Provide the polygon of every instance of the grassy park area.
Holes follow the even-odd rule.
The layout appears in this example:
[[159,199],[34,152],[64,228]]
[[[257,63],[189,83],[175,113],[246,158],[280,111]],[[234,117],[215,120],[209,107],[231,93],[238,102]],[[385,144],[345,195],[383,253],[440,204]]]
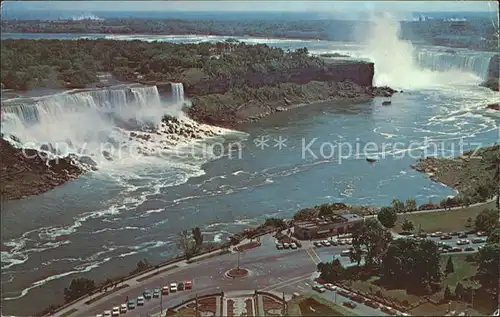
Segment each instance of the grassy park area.
[[[444,290],[448,285],[453,292],[459,282],[466,287],[472,286],[479,287],[474,283],[472,278],[477,271],[478,265],[473,259],[463,254],[451,255],[454,266],[454,272],[444,276],[441,283],[441,289],[428,297],[432,301],[428,301],[423,297],[409,293],[403,289],[387,289],[379,285],[379,276],[374,276],[367,280],[356,280],[350,282],[350,287],[363,293],[376,295],[411,307],[408,312],[412,315],[420,315],[424,316],[433,315],[445,315],[450,306],[452,310],[461,311],[469,310],[474,316],[488,313],[488,308],[483,307],[478,301],[475,306],[478,311],[473,310],[465,303],[457,301],[443,302]],[[440,263],[442,271],[444,272],[449,256],[443,256]]]
[[[405,219],[407,219],[412,222],[416,230],[420,229],[425,232],[434,232],[439,231],[443,232],[464,231],[473,229],[475,219],[478,214],[485,209],[495,209],[495,202],[490,202],[483,205],[447,211],[409,214],[399,214],[394,230],[398,232],[402,231],[402,224]],[[467,228],[467,222],[470,217],[472,221],[472,228]]]
[[293,299],[288,302],[288,315],[291,316],[356,316],[355,314],[341,306],[335,304],[315,294],[313,295],[301,296]]

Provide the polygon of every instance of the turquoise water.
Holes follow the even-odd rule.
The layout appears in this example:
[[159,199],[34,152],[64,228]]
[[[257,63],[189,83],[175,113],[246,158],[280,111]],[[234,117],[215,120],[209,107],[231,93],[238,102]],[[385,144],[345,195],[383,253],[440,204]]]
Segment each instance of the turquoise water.
[[[207,161],[194,173],[173,169],[169,162],[155,161],[145,163],[117,162],[115,167],[86,175],[74,182],[39,196],[5,203],[2,212],[2,271],[3,305],[5,314],[26,315],[33,314],[55,298],[62,298],[63,289],[68,286],[72,278],[83,276],[100,280],[129,272],[140,259],[147,258],[152,264],[176,255],[176,234],[183,229],[201,226],[206,241],[223,241],[230,234],[259,223],[269,216],[290,217],[300,208],[324,203],[339,202],[377,206],[387,205],[394,199],[416,198],[418,203],[424,203],[431,199],[436,202],[456,192],[422,175],[408,168],[422,155],[457,156],[464,150],[490,145],[499,140],[499,112],[484,110],[484,105],[499,98],[492,92],[477,86],[479,79],[463,74],[464,81],[452,85],[447,82],[411,89],[395,95],[389,107],[381,106],[383,99],[377,98],[370,102],[357,104],[317,104],[274,115],[250,126],[242,127],[246,136],[228,134],[224,142],[234,144],[232,156]],[[263,147],[256,146],[255,139],[268,140]],[[366,157],[375,157],[379,160],[372,165],[366,162]],[[348,146],[361,151],[348,153]],[[365,146],[371,147],[366,151],[360,150]],[[431,151],[435,144],[439,151]]]

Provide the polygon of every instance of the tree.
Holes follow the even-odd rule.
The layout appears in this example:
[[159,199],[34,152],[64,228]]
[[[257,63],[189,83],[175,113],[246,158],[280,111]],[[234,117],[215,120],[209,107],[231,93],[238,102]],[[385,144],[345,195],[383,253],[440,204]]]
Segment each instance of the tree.
[[188,230],[183,230],[182,232],[178,234],[177,244],[179,248],[183,253],[184,256],[188,259],[192,257],[195,245],[194,241],[190,234],[189,234]]
[[448,256],[447,265],[446,263],[445,273],[446,275],[450,274],[454,272],[454,265],[451,255],[449,258]]
[[408,199],[406,202],[405,207],[405,211],[407,212],[411,212],[417,210],[417,204],[415,199]]
[[393,228],[397,219],[397,214],[395,209],[391,207],[383,207],[379,212],[377,215],[377,218],[380,222],[385,228]]
[[265,223],[264,221],[264,226],[271,226],[277,228],[279,232],[280,231],[286,228],[286,224],[284,220],[280,218],[276,218],[270,217],[272,218],[266,218]]
[[77,278],[72,280],[70,285],[69,287],[64,289],[64,297],[66,302],[69,302],[73,300],[81,297],[87,294],[96,288],[95,283],[93,280],[85,278]]
[[449,286],[450,285],[447,285],[444,292],[444,299],[447,300],[453,299],[453,295]]
[[464,295],[465,290],[463,285],[461,284],[463,283],[458,282],[455,288],[455,295],[457,299],[461,299],[465,296]]
[[489,234],[493,231],[493,230],[499,223],[499,217],[498,212],[492,209],[484,209],[482,212],[477,215],[475,222],[475,227],[477,231],[483,231]]
[[[140,260],[136,265],[136,267],[131,273],[131,274],[135,274],[136,273],[141,272],[149,268],[150,266],[150,265],[146,259],[142,259],[144,260]],[[111,279],[110,281],[112,282]]]
[[431,291],[432,286],[440,282],[442,276],[440,266],[440,253],[436,243],[429,240],[424,240],[420,242],[412,239],[397,239],[392,242],[383,256],[380,271],[381,282],[391,287],[410,289],[418,293],[427,294]]
[[492,244],[500,244],[500,226],[497,226],[489,236],[487,242],[487,243]]
[[466,228],[468,228],[472,227],[472,219],[470,216],[467,220],[466,224],[465,225]]
[[202,248],[203,240],[203,236],[199,227],[196,227],[192,229],[192,235],[195,242],[195,252]]
[[365,264],[368,267],[376,266],[380,265],[381,259],[392,239],[391,234],[375,219],[369,218],[362,224],[355,227],[353,231],[353,246],[351,251],[353,258],[359,259],[366,249]]
[[498,282],[500,278],[499,274],[500,262],[500,243],[487,243],[479,252],[478,259],[479,267],[475,276],[477,281],[479,281],[483,288],[484,288],[493,295],[498,296],[498,290],[499,286]]
[[392,201],[392,208],[397,212],[395,213],[400,213],[404,211],[405,209],[404,203],[397,199],[396,199]]
[[491,151],[487,152],[484,159],[487,161],[487,169],[493,171],[492,184],[494,191],[496,195],[496,208],[500,213],[500,145],[496,145]]
[[412,222],[407,219],[405,219],[402,225],[402,230],[405,232],[412,232],[414,230],[414,226]]
[[342,265],[338,259],[336,259],[331,262],[323,263],[324,262],[318,263],[317,268],[318,272],[320,272],[320,279],[324,280],[324,281],[332,283],[333,282],[337,282],[343,279],[345,270]]

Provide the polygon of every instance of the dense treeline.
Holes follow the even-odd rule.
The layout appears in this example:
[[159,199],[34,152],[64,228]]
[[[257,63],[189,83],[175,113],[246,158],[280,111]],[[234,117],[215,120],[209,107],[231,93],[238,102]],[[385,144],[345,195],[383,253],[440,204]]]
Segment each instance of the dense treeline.
[[3,40],[1,50],[1,82],[7,88],[26,90],[35,87],[42,87],[59,82],[60,86],[73,87],[83,87],[87,84],[96,82],[98,72],[110,72],[118,79],[124,81],[134,81],[138,79],[159,81],[164,80],[191,82],[203,79],[226,79],[236,76],[240,76],[248,72],[265,73],[313,66],[320,67],[324,64],[319,58],[310,57],[306,48],[291,52],[261,44],[257,45],[249,45],[232,40],[216,43],[186,44],[178,44],[155,42],[151,43],[140,41],[86,40],[69,41],[59,40]]
[[[94,20],[72,21],[21,21],[5,20],[1,22],[1,31],[7,33],[94,33],[117,34],[167,34],[174,35],[185,34],[242,36],[246,35],[329,40],[340,41],[347,41],[356,39],[356,30],[369,29],[368,22],[362,21],[317,20],[275,21],[242,20],[238,21],[160,19],[110,19],[99,21]],[[498,51],[498,36],[494,26],[488,18],[475,18],[468,21],[447,21],[438,19],[423,21],[407,21],[401,22],[401,37],[406,40],[421,41],[429,44],[454,46],[482,50]]]

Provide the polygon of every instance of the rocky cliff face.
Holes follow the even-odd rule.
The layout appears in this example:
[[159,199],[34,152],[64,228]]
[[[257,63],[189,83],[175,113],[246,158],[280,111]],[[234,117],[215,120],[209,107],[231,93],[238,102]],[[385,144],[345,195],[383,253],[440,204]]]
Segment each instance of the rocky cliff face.
[[349,81],[362,87],[371,87],[374,74],[374,64],[372,63],[345,61],[341,61],[320,67],[313,67],[297,69],[293,69],[286,72],[258,73],[249,73],[243,77],[233,77],[222,80],[218,79],[202,79],[198,81],[184,84],[184,91],[188,97],[201,96],[211,94],[223,94],[227,92],[231,89],[246,86],[252,88],[257,88],[265,86],[275,86],[282,83],[306,84],[312,81],[327,82],[338,82]]
[[499,87],[500,67],[500,54],[499,56],[498,54],[493,56],[490,60],[488,68],[488,78],[484,83],[480,84],[485,87],[489,88],[495,91],[499,91]]
[[367,100],[375,96],[390,97],[395,91],[387,87],[381,88],[371,87],[374,74],[374,64],[364,62],[339,61],[319,67],[313,67],[291,70],[287,72],[259,73],[250,73],[243,77],[228,78],[224,80],[202,80],[192,83],[185,83],[185,92],[192,102],[192,106],[187,110],[190,117],[200,122],[232,128],[237,124],[247,121],[255,121],[274,112],[285,111],[290,109],[297,105],[325,101],[354,101]]
[[337,82],[326,82],[312,81],[306,84],[283,83],[276,86],[267,86],[255,88],[232,89],[223,94],[210,94],[191,98],[192,105],[188,110],[189,116],[199,122],[230,128],[235,128],[239,123],[256,121],[272,113],[286,111],[301,105],[322,102],[356,102],[365,101],[375,96],[390,97],[395,91],[387,87],[376,88],[372,87],[363,87],[349,81]]
[[83,169],[77,166],[71,158],[60,158],[58,161],[45,159],[44,153],[35,150],[29,149],[22,150],[14,147],[2,138],[0,138],[0,200],[7,200],[20,199],[32,195],[40,194],[76,178],[83,173]]

